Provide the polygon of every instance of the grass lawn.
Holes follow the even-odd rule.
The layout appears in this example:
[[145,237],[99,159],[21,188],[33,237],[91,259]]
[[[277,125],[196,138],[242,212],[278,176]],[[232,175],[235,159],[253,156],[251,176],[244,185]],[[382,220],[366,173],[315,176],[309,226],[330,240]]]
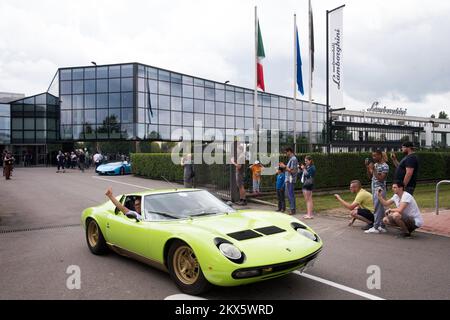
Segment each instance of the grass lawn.
[[[420,209],[424,211],[433,211],[435,208],[435,184],[424,184],[422,185],[418,185],[415,190],[414,195]],[[314,212],[335,211],[341,211],[345,214],[347,209],[343,208],[335,198],[331,192],[330,194],[314,195],[313,193]],[[440,209],[450,208],[450,184],[445,184],[440,186],[440,198],[439,196]],[[302,212],[306,211],[305,202],[300,190],[296,191],[297,198],[296,201],[297,208]],[[339,193],[344,200],[351,203],[355,196],[348,191]],[[276,197],[261,197],[262,200],[268,201],[276,204],[277,201]],[[391,190],[388,190],[387,198],[391,198],[393,194]],[[289,209],[289,204],[286,195],[286,205]]]

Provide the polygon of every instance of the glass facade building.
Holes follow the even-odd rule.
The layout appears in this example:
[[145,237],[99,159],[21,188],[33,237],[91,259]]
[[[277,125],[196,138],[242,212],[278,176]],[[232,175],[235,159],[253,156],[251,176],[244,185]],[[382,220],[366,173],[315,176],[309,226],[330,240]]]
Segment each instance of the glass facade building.
[[55,143],[59,138],[59,99],[51,94],[45,93],[10,102],[11,118],[11,144],[40,144]]
[[7,104],[0,103],[0,145],[7,145],[11,143],[11,131],[10,129],[11,125],[11,115],[10,106],[11,105]]
[[[196,136],[196,140],[211,140],[225,135],[227,130],[246,129],[253,129],[253,112],[254,90],[225,84],[136,63],[115,65],[80,67],[59,69],[59,94],[61,102],[61,120],[60,129],[62,141],[143,140],[179,141],[180,137],[173,134],[177,129],[185,129],[194,137],[194,126],[202,124],[203,132],[202,137]],[[292,135],[294,126],[294,106],[292,98],[266,93],[258,93],[260,128],[270,130],[279,130],[283,138]],[[326,121],[326,106],[313,103],[312,121],[313,143],[321,143]],[[308,137],[308,102],[297,100],[297,135]]]

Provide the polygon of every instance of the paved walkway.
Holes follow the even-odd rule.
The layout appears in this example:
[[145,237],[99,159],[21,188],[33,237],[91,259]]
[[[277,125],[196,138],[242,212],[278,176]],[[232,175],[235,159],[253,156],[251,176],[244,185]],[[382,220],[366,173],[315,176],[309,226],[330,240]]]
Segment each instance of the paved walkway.
[[429,233],[450,237],[450,210],[440,210],[438,215],[435,214],[435,212],[421,212],[424,220],[424,225],[417,231],[421,231]]

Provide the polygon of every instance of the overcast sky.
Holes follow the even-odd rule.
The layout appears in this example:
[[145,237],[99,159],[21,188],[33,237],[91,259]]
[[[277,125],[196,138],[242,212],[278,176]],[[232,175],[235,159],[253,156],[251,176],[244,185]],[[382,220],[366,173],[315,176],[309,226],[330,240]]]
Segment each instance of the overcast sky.
[[[293,91],[293,14],[297,12],[297,20],[300,36],[305,84],[307,87],[308,63],[308,1],[187,0],[175,1],[131,0],[127,1],[107,0],[84,0],[72,1],[50,0],[31,1],[17,0],[0,0],[0,91],[24,93],[30,95],[45,91],[58,67],[88,65],[93,61],[102,64],[128,62],[139,62],[217,81],[229,81],[233,84],[250,88],[254,87],[254,6],[257,4],[266,56],[263,61],[267,92],[291,96]],[[442,110],[450,111],[450,0],[377,0],[312,0],[315,37],[315,64],[313,100],[325,104],[325,11],[346,3],[344,11],[344,103],[348,109],[357,110],[367,109],[374,101],[379,101],[382,106],[408,108],[408,115],[429,116]]]

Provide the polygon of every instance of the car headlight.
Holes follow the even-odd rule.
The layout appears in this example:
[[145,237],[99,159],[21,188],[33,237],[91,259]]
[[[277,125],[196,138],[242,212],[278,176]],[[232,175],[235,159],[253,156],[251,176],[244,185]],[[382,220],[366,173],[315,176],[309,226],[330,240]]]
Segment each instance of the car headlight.
[[230,259],[234,260],[238,260],[241,259],[242,255],[240,250],[236,247],[233,245],[229,243],[222,243],[219,245],[219,249],[223,255]]
[[303,236],[313,241],[316,241],[317,239],[316,235],[309,231],[309,230],[301,228],[297,228],[296,231]]

